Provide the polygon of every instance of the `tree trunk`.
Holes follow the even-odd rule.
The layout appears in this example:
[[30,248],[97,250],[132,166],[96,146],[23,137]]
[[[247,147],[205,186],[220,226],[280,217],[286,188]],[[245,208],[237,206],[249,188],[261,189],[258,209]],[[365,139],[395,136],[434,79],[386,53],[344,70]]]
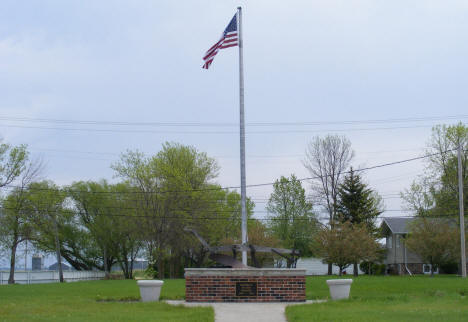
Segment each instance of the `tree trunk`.
[[163,252],[160,247],[157,252],[157,259],[158,274],[158,278],[163,279],[164,279],[165,275],[165,265],[164,252]]
[[180,256],[176,258],[176,267],[175,265],[176,269],[175,276],[176,278],[180,278],[181,274],[180,274],[182,266],[181,259],[182,257]]
[[164,279],[164,272],[165,268],[164,261],[162,257],[162,255],[158,262],[158,278],[163,279]]
[[14,277],[15,269],[16,251],[17,247],[17,243],[15,241],[11,250],[10,267],[10,271],[9,275],[8,284],[14,284],[15,282]]
[[129,279],[129,277],[128,260],[124,259],[122,260],[120,260],[120,265],[125,279]]
[[129,277],[129,279],[133,279],[133,273],[134,259],[132,258],[130,262]]
[[339,276],[342,276],[342,272],[343,268],[341,267],[339,267]]
[[103,264],[104,266],[105,276],[108,280],[110,274],[109,273],[108,261],[107,254],[107,250],[104,246],[103,255]]
[[57,262],[59,274],[59,279],[60,283],[63,283],[64,282],[62,266],[61,259],[60,247],[60,243],[58,233],[58,227],[57,222],[55,216],[53,219],[55,231],[55,242],[56,252]]
[[173,258],[171,258],[169,262],[170,267],[169,268],[169,278],[171,279],[175,278],[175,273],[174,275],[175,269],[175,259]]
[[106,256],[108,257],[107,260],[107,265],[109,276],[111,272],[112,271],[112,267],[115,262],[114,259],[114,257],[110,256]]
[[62,254],[61,253],[61,257],[65,259],[72,267],[79,271],[86,270],[93,270],[93,268],[101,268],[96,265],[94,265],[91,263],[83,262],[83,258],[70,257],[73,256],[71,255],[75,256],[75,254],[67,254],[66,252]]
[[353,274],[356,278],[359,274],[358,271],[358,265],[359,264],[355,263],[353,265]]

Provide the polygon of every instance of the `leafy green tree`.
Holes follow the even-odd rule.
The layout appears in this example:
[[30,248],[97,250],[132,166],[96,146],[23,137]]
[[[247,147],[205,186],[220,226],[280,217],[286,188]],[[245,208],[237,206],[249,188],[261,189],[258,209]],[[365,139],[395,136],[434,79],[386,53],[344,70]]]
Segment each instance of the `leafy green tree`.
[[87,253],[95,253],[93,257],[100,253],[102,258],[102,268],[108,276],[113,264],[116,263],[116,251],[113,241],[115,227],[114,218],[109,216],[111,209],[107,208],[113,205],[109,184],[104,180],[100,182],[74,182],[71,186],[67,188],[67,194],[72,199],[74,208],[80,224],[87,230],[82,233],[89,234],[89,238],[94,241],[85,245],[91,247],[96,246],[97,249],[87,249]]
[[284,247],[296,249],[300,251],[302,256],[308,256],[312,255],[311,243],[313,234],[316,229],[317,219],[313,211],[313,206],[311,202],[307,200],[304,189],[300,181],[292,174],[290,178],[282,177],[273,184],[273,192],[270,197],[267,206],[268,213],[271,213],[269,227],[272,231],[274,236],[281,240]]
[[27,200],[27,209],[31,223],[33,224],[34,229],[33,241],[38,248],[47,251],[55,251],[58,266],[60,282],[64,282],[62,266],[62,251],[63,245],[61,242],[64,238],[64,234],[68,232],[66,228],[73,227],[73,223],[71,223],[72,216],[64,207],[64,203],[66,196],[65,192],[51,181],[42,181],[40,182],[34,182],[29,185],[30,193]]
[[24,189],[16,188],[2,201],[2,210],[0,213],[0,243],[4,248],[9,250],[10,258],[10,273],[8,283],[13,284],[15,283],[14,276],[15,271],[16,255],[17,249],[20,243],[26,241],[30,238],[31,230],[31,226],[24,212],[23,206],[25,195],[29,192]]
[[218,172],[218,166],[215,160],[208,157],[205,153],[197,151],[195,148],[174,143],[164,143],[161,151],[151,157],[147,157],[140,153],[130,151],[122,155],[121,160],[113,166],[118,176],[125,180],[140,193],[135,193],[135,198],[138,198],[138,207],[142,218],[141,223],[146,228],[142,236],[146,241],[147,253],[150,257],[150,262],[155,263],[160,277],[165,276],[165,263],[169,263],[171,272],[179,259],[187,244],[191,241],[183,229],[187,225],[200,220],[207,222],[203,217],[214,216],[218,214],[209,212],[201,207],[217,200],[209,200],[205,192],[211,185],[210,181],[216,177]]
[[120,264],[126,278],[132,278],[133,272],[133,263],[141,248],[142,240],[137,214],[137,204],[134,198],[134,189],[127,183],[121,183],[113,185],[108,184],[104,179],[99,182],[75,182],[68,189],[68,194],[73,201],[73,207],[76,211],[76,215],[80,224],[85,228],[90,238],[93,242],[88,244],[88,253],[97,253],[97,261],[103,264],[97,267],[109,274],[112,266],[116,263]]
[[432,215],[435,204],[435,186],[432,179],[426,176],[421,176],[414,181],[411,185],[409,189],[405,189],[400,195],[404,203],[404,206],[406,209],[411,211],[418,216],[423,217],[427,217]]
[[[454,216],[458,215],[458,170],[457,153],[456,149],[460,144],[462,147],[462,176],[465,189],[466,189],[468,180],[468,126],[461,123],[451,126],[442,125],[434,127],[428,152],[434,155],[429,158],[429,164],[431,171],[429,175],[435,176],[438,179],[433,186],[433,193],[435,204],[433,215],[442,216],[450,215]],[[464,204],[466,208],[468,205],[468,197],[465,193]]]
[[[23,211],[31,229],[30,237],[36,247],[41,250],[47,252],[55,252],[57,258],[63,258],[77,270],[83,270],[102,269],[100,253],[97,241],[81,219],[74,200],[71,198],[70,189],[63,189],[49,181],[34,182],[28,186],[28,193],[25,199]],[[102,194],[96,193],[95,195],[89,194],[87,195],[97,197]],[[61,264],[58,265],[60,270]]]
[[21,171],[21,173],[17,179],[17,186],[12,189],[4,199],[0,200],[2,208],[0,212],[0,248],[8,249],[10,256],[10,271],[8,283],[11,284],[15,283],[14,276],[15,271],[16,255],[17,249],[20,243],[29,240],[32,232],[32,227],[25,208],[25,203],[30,192],[28,188],[29,184],[38,178],[43,168],[41,161],[27,162]]
[[141,222],[140,217],[138,217],[138,202],[134,198],[135,189],[126,183],[121,183],[110,186],[113,206],[110,206],[111,213],[109,217],[113,218],[114,225],[113,226],[114,236],[111,236],[116,249],[117,260],[121,267],[125,277],[129,279],[133,279],[133,266],[136,258],[140,253],[144,243],[142,236],[144,228],[140,226]]
[[[451,216],[458,216],[458,174],[457,149],[460,144],[463,150],[462,155],[462,172],[463,184],[466,191],[468,179],[468,127],[460,122],[459,124],[450,126],[442,125],[435,126],[432,130],[432,135],[426,153],[431,156],[427,159],[427,173],[414,182],[410,188],[402,192],[402,196],[405,202],[405,206],[419,216],[438,216],[442,217]],[[468,207],[468,194],[464,194],[464,202],[465,208]]]
[[27,150],[26,145],[14,146],[4,143],[0,143],[0,187],[3,187],[11,183],[20,176],[22,172],[26,169],[28,158],[28,154]]
[[413,251],[419,255],[425,263],[431,264],[431,275],[432,277],[436,268],[446,264],[450,264],[456,262],[460,259],[460,236],[458,227],[456,221],[439,218],[420,218],[411,223],[410,228],[410,232],[406,238],[405,243],[409,249]]
[[[216,161],[192,147],[174,143],[165,143],[160,151],[151,157],[138,152],[130,151],[123,154],[119,162],[112,166],[118,175],[135,190],[132,197],[135,203],[133,207],[137,208],[137,216],[145,251],[153,270],[158,272],[158,277],[163,278],[168,272],[170,277],[183,276],[183,267],[199,267],[207,263],[206,250],[189,234],[184,231],[185,226],[195,229],[212,245],[217,245],[227,238],[234,240],[240,235],[240,195],[236,192],[223,189],[212,181],[216,178],[219,168]],[[247,203],[248,217],[252,214],[254,205],[249,199]]]
[[333,228],[325,226],[319,231],[315,237],[315,242],[317,246],[318,253],[325,263],[334,264],[339,267],[339,275],[341,275],[342,271],[351,264],[363,261],[372,261],[379,257],[380,246],[373,237],[372,237],[365,224],[352,224],[348,221],[343,223],[336,223]]

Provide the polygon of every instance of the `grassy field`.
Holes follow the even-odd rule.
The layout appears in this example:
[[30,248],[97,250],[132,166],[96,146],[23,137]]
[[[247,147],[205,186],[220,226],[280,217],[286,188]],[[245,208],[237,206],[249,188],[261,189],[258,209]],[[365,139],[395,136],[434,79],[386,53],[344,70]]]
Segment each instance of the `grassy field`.
[[[139,291],[135,281],[131,280],[116,280],[114,281],[94,281],[59,284],[10,285],[0,286],[0,321],[201,321],[214,321],[214,313],[212,308],[193,308],[177,307],[162,303],[142,303],[136,302],[139,298]],[[184,280],[166,280],[162,290],[161,299],[183,299],[185,291],[185,285]]]
[[[214,314],[212,308],[194,308],[176,307],[161,303],[138,303],[139,293],[135,280],[111,280],[56,284],[45,284],[0,286],[0,321],[177,321],[214,321]],[[468,321],[468,281],[454,276],[439,276],[432,278],[427,276],[407,277],[392,276],[372,277],[362,276],[354,279],[351,290],[351,299],[317,304],[292,306],[287,308],[288,321],[435,321]],[[307,277],[307,299],[328,299],[329,293],[325,280],[330,277]],[[162,290],[162,299],[183,299],[185,290],[184,280],[166,280]]]
[[[289,322],[298,321],[468,321],[468,281],[455,276],[437,276],[433,278],[426,276],[403,277],[395,276],[369,277],[363,276],[354,279],[351,289],[351,295],[349,300],[306,305],[292,306],[287,308],[287,316]],[[307,299],[324,299],[330,295],[325,281],[330,277],[312,277],[307,279]]]

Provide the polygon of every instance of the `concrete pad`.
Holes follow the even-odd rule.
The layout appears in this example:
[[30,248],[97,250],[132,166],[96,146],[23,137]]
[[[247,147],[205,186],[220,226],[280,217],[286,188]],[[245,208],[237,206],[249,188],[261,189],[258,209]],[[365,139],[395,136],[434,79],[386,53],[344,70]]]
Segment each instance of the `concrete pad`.
[[285,315],[285,308],[289,305],[295,305],[316,303],[325,302],[324,300],[309,300],[305,302],[296,302],[288,303],[284,302],[276,303],[197,303],[181,301],[169,300],[165,302],[172,305],[182,305],[191,307],[198,306],[212,306],[215,313],[215,322],[287,322]]

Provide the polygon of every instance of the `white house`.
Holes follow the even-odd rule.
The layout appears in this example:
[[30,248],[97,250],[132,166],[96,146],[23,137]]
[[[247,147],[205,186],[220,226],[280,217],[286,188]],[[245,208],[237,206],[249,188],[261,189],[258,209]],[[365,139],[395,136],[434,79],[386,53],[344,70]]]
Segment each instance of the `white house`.
[[[327,275],[328,271],[328,264],[321,263],[323,259],[310,257],[311,258],[299,258],[296,265],[296,268],[301,269],[306,269],[306,275]],[[345,269],[347,275],[353,275],[353,268],[351,264],[350,266]],[[338,275],[339,269],[337,266],[333,265],[333,274]],[[364,273],[358,268],[359,275]]]

